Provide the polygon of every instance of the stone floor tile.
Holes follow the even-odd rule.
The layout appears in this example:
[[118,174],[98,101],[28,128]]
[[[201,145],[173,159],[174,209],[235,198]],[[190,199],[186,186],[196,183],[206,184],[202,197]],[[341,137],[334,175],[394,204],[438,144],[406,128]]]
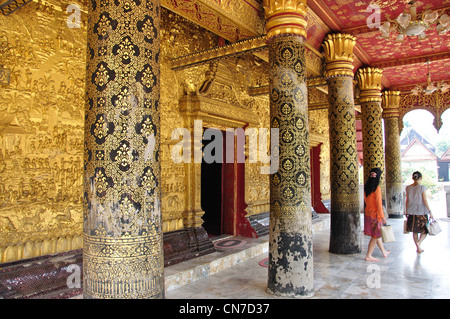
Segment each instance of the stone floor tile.
[[[362,235],[363,248],[361,254],[347,255],[336,255],[328,252],[329,236],[329,229],[317,231],[313,235],[314,265],[314,295],[308,298],[317,299],[408,299],[431,298],[450,298],[450,234],[450,221],[444,218],[439,220],[443,232],[436,236],[428,236],[423,243],[424,253],[416,254],[411,234],[403,234],[403,221],[399,219],[391,219],[388,223],[394,226],[396,242],[384,244],[392,253],[385,259],[376,247],[374,255],[380,262],[368,262],[364,260],[369,238]],[[267,282],[267,268],[257,264],[268,256],[267,252],[237,264],[229,268],[167,293],[165,298],[172,299],[186,298],[217,299],[225,298],[242,299],[252,298],[281,299],[266,292]]]

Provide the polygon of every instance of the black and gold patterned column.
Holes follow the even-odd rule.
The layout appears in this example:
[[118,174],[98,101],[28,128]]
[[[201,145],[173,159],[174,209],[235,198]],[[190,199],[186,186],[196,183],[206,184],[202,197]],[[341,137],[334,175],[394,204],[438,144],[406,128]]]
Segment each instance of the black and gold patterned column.
[[160,1],[91,0],[88,16],[88,47],[86,88],[85,135],[84,246],[83,250],[84,298],[164,298],[164,280],[160,194],[160,126],[158,105],[159,101],[159,62],[160,42],[159,37]]
[[375,167],[380,168],[383,172],[380,181],[380,186],[382,190],[383,203],[385,204],[385,183],[384,160],[384,154],[382,124],[381,89],[381,84],[382,70],[377,68],[369,68],[359,69],[356,76],[360,90],[361,116],[363,131],[363,149],[364,183],[366,182],[370,170]]
[[330,252],[341,254],[352,254],[361,252],[359,192],[359,183],[357,149],[353,84],[353,49],[356,41],[355,37],[347,34],[329,34],[325,40],[323,45],[326,64],[326,75],[329,91],[329,121],[330,143],[330,175],[331,197],[330,242]]
[[269,75],[270,87],[270,114],[271,128],[279,128],[279,170],[270,176],[270,224],[269,249],[268,292],[279,296],[303,296],[312,294],[313,286],[312,216],[311,212],[309,136],[305,51],[304,40],[306,36],[306,1],[287,1],[264,0],[267,23],[270,71]]
[[401,157],[400,142],[399,119],[400,91],[386,91],[382,93],[383,116],[384,121],[385,147],[385,159],[386,199],[386,208],[390,218],[403,218],[403,186],[401,172]]

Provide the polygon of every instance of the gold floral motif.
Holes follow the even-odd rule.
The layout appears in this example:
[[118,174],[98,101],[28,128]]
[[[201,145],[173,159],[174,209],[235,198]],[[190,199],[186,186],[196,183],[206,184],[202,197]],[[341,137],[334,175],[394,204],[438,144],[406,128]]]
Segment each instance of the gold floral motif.
[[146,66],[142,74],[142,76],[141,81],[143,85],[149,88],[153,86],[155,83],[154,79],[154,75],[151,68],[148,66]]
[[156,182],[155,177],[152,171],[150,170],[146,170],[145,174],[143,175],[143,179],[142,186],[146,189],[148,190],[153,189],[156,187]]
[[329,110],[330,162],[330,181],[331,203],[333,210],[339,212],[359,213],[359,199],[357,196],[349,197],[348,194],[359,194],[358,186],[359,182],[355,123],[352,76],[342,76],[340,77],[331,77],[327,78],[329,91],[329,101],[330,105]]
[[297,68],[300,72],[296,71],[296,65],[305,65],[304,46],[300,43],[300,39],[296,37],[278,37],[269,42],[271,60],[273,64],[271,71],[270,88],[271,127],[276,127],[280,129],[279,161],[280,165],[278,172],[270,176],[270,195],[271,211],[277,211],[275,214],[282,231],[287,231],[302,218],[301,214],[305,213],[300,207],[295,214],[291,208],[302,203],[310,203],[310,180],[309,153],[304,150],[309,149],[308,122],[308,112],[305,106],[307,99],[296,96],[297,92],[303,92],[302,83],[305,84],[306,72],[304,68]]
[[99,87],[104,87],[110,82],[111,78],[109,72],[110,70],[107,68],[106,63],[100,63],[95,71],[93,79],[94,79],[94,83]]
[[107,178],[103,170],[99,170],[97,174],[95,175],[94,179],[96,190],[98,194],[105,193],[108,188],[108,185]]
[[148,138],[149,137],[153,134],[155,133],[154,130],[154,126],[153,122],[152,122],[150,117],[147,117],[142,124],[141,134]]
[[119,162],[121,166],[129,166],[130,162],[130,158],[132,157],[132,152],[129,146],[125,143],[121,143],[121,145],[120,145],[116,155],[114,159],[115,161]]
[[107,124],[104,120],[104,116],[100,116],[96,122],[95,121],[94,136],[98,139],[102,139],[106,137],[108,131]]
[[98,34],[103,37],[104,36],[108,33],[111,27],[111,21],[104,15],[102,15],[98,23]]

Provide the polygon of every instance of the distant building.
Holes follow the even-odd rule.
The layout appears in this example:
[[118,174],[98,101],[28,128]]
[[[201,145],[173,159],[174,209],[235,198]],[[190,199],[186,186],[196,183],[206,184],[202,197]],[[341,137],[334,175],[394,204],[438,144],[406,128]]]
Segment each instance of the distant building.
[[438,161],[438,180],[442,182],[446,182],[450,181],[450,146],[441,157]]
[[415,130],[413,129],[409,129],[405,136],[402,138],[400,142],[401,146],[401,152],[403,153],[406,149],[407,147],[411,145],[414,140],[415,139],[416,139],[425,147],[434,154],[436,151],[436,147],[419,133]]
[[402,138],[400,142],[401,146],[401,152],[402,170],[407,170],[411,167],[415,170],[425,170],[430,171],[435,173],[434,176],[436,176],[436,183],[438,180],[438,163],[439,157],[435,153],[436,147],[416,131],[414,129],[410,129],[408,133]]

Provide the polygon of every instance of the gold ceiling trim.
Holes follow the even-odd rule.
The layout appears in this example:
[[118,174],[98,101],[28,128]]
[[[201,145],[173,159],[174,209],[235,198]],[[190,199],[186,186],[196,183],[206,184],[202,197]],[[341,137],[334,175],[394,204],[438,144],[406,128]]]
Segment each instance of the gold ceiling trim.
[[208,63],[214,60],[219,59],[239,56],[248,53],[258,52],[263,50],[267,48],[266,40],[266,36],[260,36],[248,39],[240,41],[230,44],[199,52],[194,53],[184,56],[176,58],[172,60],[172,69],[181,69],[190,67],[196,65],[201,64]]
[[258,2],[253,0],[243,1],[222,1],[220,2],[212,0],[186,0],[182,1],[170,0],[161,0],[161,5],[167,9],[187,19],[220,36],[225,39],[233,42],[263,34],[265,29],[264,27],[265,23],[262,7]]
[[[214,60],[236,57],[251,53],[267,61],[266,57],[267,55],[267,40],[266,35],[256,37],[240,41],[230,44],[203,51],[190,54],[185,56],[174,58],[172,61],[172,69],[183,69],[202,64],[208,63]],[[309,72],[317,76],[322,75],[323,71],[322,69],[323,55],[308,44],[306,44],[307,52],[306,67]]]
[[[327,87],[328,85],[325,77],[320,76],[318,77],[313,77],[307,78],[307,87],[310,88],[316,88],[320,90],[325,93],[327,93],[327,91],[324,92],[323,87]],[[267,85],[263,85],[265,86],[251,87],[248,88],[249,92],[248,92],[250,96],[254,96],[268,94],[269,92],[269,86]]]
[[450,52],[438,52],[440,53],[435,53],[418,56],[413,57],[409,57],[401,59],[390,60],[379,62],[372,63],[371,66],[373,67],[385,69],[386,68],[396,67],[414,64],[423,63],[430,61],[438,61],[450,58]]

